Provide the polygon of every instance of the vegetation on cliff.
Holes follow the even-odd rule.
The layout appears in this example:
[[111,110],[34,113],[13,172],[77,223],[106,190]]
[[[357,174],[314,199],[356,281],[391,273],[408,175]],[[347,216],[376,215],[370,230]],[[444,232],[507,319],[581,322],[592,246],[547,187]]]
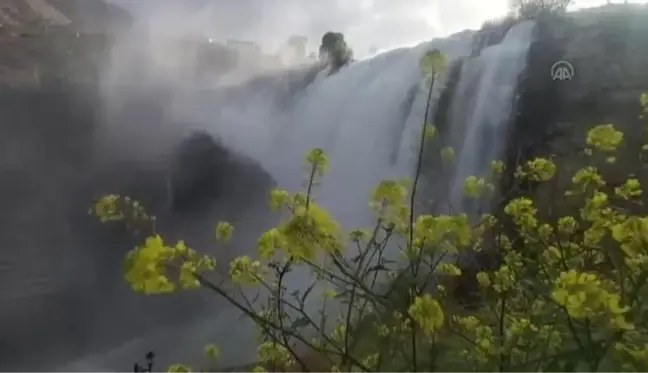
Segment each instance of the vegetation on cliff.
[[335,72],[345,65],[351,62],[353,57],[353,53],[351,48],[347,44],[342,33],[334,32],[328,32],[323,35],[319,52],[320,60],[331,65],[331,72]]
[[570,0],[509,0],[509,5],[510,13],[517,16],[522,19],[535,19],[543,14],[550,13],[564,13],[569,5],[574,1]]

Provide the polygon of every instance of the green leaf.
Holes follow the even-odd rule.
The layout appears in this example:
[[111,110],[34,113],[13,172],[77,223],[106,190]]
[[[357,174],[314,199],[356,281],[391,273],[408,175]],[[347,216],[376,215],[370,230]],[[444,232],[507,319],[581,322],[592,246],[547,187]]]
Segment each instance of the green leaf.
[[424,74],[429,75],[434,75],[440,73],[445,69],[446,61],[445,57],[439,50],[435,49],[426,53],[421,60],[420,67]]

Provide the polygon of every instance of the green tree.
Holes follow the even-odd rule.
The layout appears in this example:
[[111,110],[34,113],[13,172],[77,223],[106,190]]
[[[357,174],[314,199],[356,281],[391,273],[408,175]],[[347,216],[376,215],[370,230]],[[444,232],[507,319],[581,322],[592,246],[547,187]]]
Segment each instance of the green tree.
[[569,5],[572,3],[572,0],[509,0],[509,9],[511,13],[517,15],[523,19],[536,19],[541,13],[564,13]]
[[328,32],[323,35],[319,51],[320,55],[320,60],[327,62],[332,66],[332,70],[335,71],[352,61],[353,55],[352,49],[348,46],[342,33],[334,32]]
[[[229,280],[239,288],[223,287],[215,278],[215,257],[198,253],[180,242],[169,244],[155,232],[155,222],[137,202],[117,196],[106,196],[95,203],[91,212],[103,221],[126,221],[133,230],[148,226],[152,235],[127,255],[125,277],[135,291],[149,294],[170,293],[185,288],[203,288],[225,298],[256,323],[261,334],[256,371],[314,370],[310,356],[317,356],[329,371],[645,371],[648,367],[648,287],[648,223],[639,176],[631,176],[613,186],[607,184],[604,169],[620,155],[634,154],[641,158],[648,149],[646,140],[640,152],[627,151],[633,146],[613,125],[598,125],[588,131],[582,155],[585,165],[577,170],[556,164],[552,157],[535,158],[513,166],[494,160],[490,177],[467,177],[464,186],[466,197],[487,201],[505,195],[500,208],[473,221],[467,215],[427,214],[415,216],[413,211],[418,175],[413,180],[384,180],[372,191],[370,205],[376,216],[375,225],[345,232],[316,200],[316,184],[327,172],[327,156],[321,149],[312,149],[305,158],[309,182],[304,192],[294,194],[277,188],[270,193],[270,207],[285,212],[282,222],[260,235],[256,255],[236,257],[229,265]],[[501,258],[498,268],[474,274],[479,302],[472,308],[463,307],[451,290],[464,273],[456,258],[458,254],[475,254],[488,250]],[[499,177],[508,171],[519,184],[551,187],[554,206],[547,208],[517,186],[503,193],[495,193]],[[311,270],[314,280],[307,290],[287,293],[284,282],[287,273],[298,266]],[[451,167],[452,149],[444,146],[440,135],[425,120],[421,132],[421,144],[435,147]],[[321,321],[305,310],[311,297],[323,297],[322,308],[332,301],[345,306],[340,314],[323,308]],[[421,65],[433,85],[444,58],[436,51],[426,55]],[[233,225],[221,221],[215,227],[215,238],[224,243],[235,233]],[[243,295],[242,288],[258,289],[265,299],[257,303]],[[217,356],[217,348],[209,345],[210,356]],[[648,114],[648,94],[641,99]],[[187,371],[187,367],[176,365],[170,370]],[[575,206],[571,213],[565,212],[564,206]],[[568,183],[558,176],[568,172]],[[420,151],[417,175],[422,169]],[[391,255],[397,246],[399,257]]]

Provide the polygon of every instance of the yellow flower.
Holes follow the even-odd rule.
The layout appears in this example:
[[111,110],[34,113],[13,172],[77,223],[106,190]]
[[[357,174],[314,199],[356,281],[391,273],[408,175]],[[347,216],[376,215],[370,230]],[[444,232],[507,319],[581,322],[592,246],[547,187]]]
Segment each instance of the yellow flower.
[[489,183],[483,178],[478,178],[474,176],[470,176],[465,179],[463,189],[465,195],[472,198],[477,198],[481,197],[488,192],[493,192],[495,188],[493,184]]
[[331,299],[336,297],[337,295],[337,293],[332,289],[326,289],[324,295],[326,298]]
[[442,251],[447,251],[456,252],[458,247],[464,247],[469,245],[472,241],[473,236],[472,232],[472,228],[466,214],[459,215],[420,215],[417,219],[414,225],[414,238],[415,246],[420,246],[420,243],[425,243],[427,247],[436,248]]
[[191,368],[185,365],[179,364],[170,365],[167,371],[169,372],[178,373],[182,373],[191,372]]
[[591,188],[595,189],[604,186],[605,182],[595,167],[589,166],[577,171],[572,178],[572,183],[580,189],[580,192],[584,192]]
[[565,216],[567,217],[561,217],[558,221],[558,232],[562,234],[569,235],[573,234],[577,228],[578,224],[575,218],[570,216]]
[[441,156],[442,160],[446,163],[452,163],[454,158],[454,149],[451,147],[444,147],[441,151]]
[[306,155],[306,159],[305,161],[307,165],[311,166],[315,166],[317,170],[321,173],[325,172],[328,166],[328,159],[326,153],[320,148],[314,148],[309,151]]
[[216,236],[217,240],[224,242],[228,241],[231,237],[233,232],[233,227],[230,223],[226,222],[219,222],[216,226]]
[[451,276],[460,276],[462,273],[461,269],[459,268],[455,265],[451,263],[439,263],[437,266],[436,270],[440,273],[442,273]]
[[638,197],[642,195],[642,191],[640,181],[634,178],[629,178],[631,179],[626,180],[622,186],[615,188],[615,194],[620,197],[624,199],[629,199]]
[[282,239],[281,232],[277,228],[273,228],[261,234],[258,240],[257,245],[257,251],[260,258],[265,259],[272,257],[276,251],[277,248],[282,247]]
[[125,277],[127,281],[135,291],[150,294],[168,293],[175,290],[176,286],[167,276],[167,267],[176,266],[179,270],[179,277],[178,281],[183,288],[197,287],[198,283],[194,275],[203,271],[212,270],[215,266],[215,258],[197,255],[195,251],[187,248],[181,240],[173,247],[167,246],[159,235],[146,238],[143,245],[137,247],[127,254],[125,262]]
[[437,131],[435,126],[429,124],[425,126],[425,130],[424,135],[425,139],[429,139],[428,140],[433,138],[437,135]]
[[481,272],[477,273],[476,278],[478,282],[479,285],[484,288],[487,288],[491,286],[491,283],[489,275],[485,272]]
[[438,301],[432,298],[429,294],[427,294],[415,298],[413,303],[409,308],[408,313],[412,318],[421,328],[426,334],[431,335],[443,326],[444,322],[444,313]]
[[618,329],[632,329],[633,325],[627,322],[623,316],[623,314],[629,311],[629,307],[620,307],[620,298],[618,295],[611,293],[604,288],[602,282],[595,273],[584,273],[571,270],[566,272],[562,272],[556,281],[551,295],[554,300],[565,308],[571,317],[578,318],[584,318],[586,317],[600,319],[605,317],[609,326]]
[[526,173],[531,180],[538,181],[547,181],[551,179],[554,175],[556,170],[556,165],[552,160],[543,158],[534,158],[536,159],[527,162],[527,168]]
[[255,285],[259,284],[262,275],[261,264],[259,261],[252,260],[248,255],[235,258],[230,264],[229,273],[233,282],[244,285]]
[[336,324],[336,325],[331,333],[331,339],[338,342],[342,342],[345,340],[347,333],[347,327],[345,323],[341,321]]
[[268,203],[271,209],[275,210],[280,208],[284,206],[291,200],[291,196],[286,190],[280,189],[275,188],[270,191],[269,199]]
[[612,152],[616,150],[623,140],[623,133],[615,129],[612,124],[606,124],[604,125],[599,125],[590,129],[587,135],[587,144],[593,148],[606,152]]
[[372,353],[365,358],[363,359],[362,364],[370,369],[374,369],[377,367],[379,359],[379,354],[377,353]]
[[365,240],[369,238],[370,234],[366,229],[356,229],[352,231],[351,231],[349,235],[351,239],[355,242],[359,242]]
[[295,362],[294,361],[292,355],[287,348],[275,342],[267,341],[260,345],[257,349],[258,359],[259,357],[259,362],[265,365],[277,365],[288,366]]
[[454,320],[466,331],[471,332],[475,332],[477,328],[480,324],[480,321],[474,316],[467,316],[463,317],[459,316],[453,316]]
[[305,205],[297,205],[294,209],[293,215],[286,221],[282,223],[278,229],[280,234],[282,247],[289,255],[299,258],[314,260],[318,252],[327,253],[340,252],[343,248],[343,243],[341,239],[341,231],[337,222],[332,218],[328,212],[314,203],[310,203],[307,208]]
[[525,197],[522,197],[513,199],[505,206],[504,211],[506,214],[512,217],[517,225],[524,228],[535,228],[537,225],[537,221],[536,217],[537,210],[534,206],[533,201]]
[[204,352],[205,356],[211,358],[218,358],[220,353],[219,352],[218,346],[217,346],[214,344],[210,344],[205,347]]
[[517,280],[514,271],[507,265],[502,265],[493,275],[493,289],[499,293],[504,292],[511,289],[515,284]]
[[504,162],[503,162],[499,160],[494,160],[493,162],[492,160],[490,167],[492,172],[496,174],[497,175],[502,174],[505,168]]
[[252,372],[257,373],[265,373],[268,371],[262,366],[255,366],[252,370]]
[[397,205],[405,201],[409,193],[407,184],[402,181],[394,180],[381,180],[374,189],[372,193],[371,201],[380,205]]

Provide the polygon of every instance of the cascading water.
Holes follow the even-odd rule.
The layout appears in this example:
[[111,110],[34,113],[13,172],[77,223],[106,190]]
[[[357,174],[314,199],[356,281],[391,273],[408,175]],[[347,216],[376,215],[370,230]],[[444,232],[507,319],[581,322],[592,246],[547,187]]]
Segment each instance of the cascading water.
[[[323,148],[329,156],[329,171],[318,188],[316,198],[347,228],[362,227],[369,223],[367,204],[371,188],[381,179],[411,176],[414,151],[424,114],[426,90],[421,84],[420,58],[427,51],[437,47],[451,58],[468,55],[470,48],[470,36],[458,40],[441,40],[424,43],[416,47],[394,50],[351,65],[330,76],[320,72],[311,82],[295,92],[290,92],[281,77],[267,83],[272,89],[262,89],[257,85],[243,85],[220,91],[192,96],[191,115],[198,122],[208,123],[207,129],[222,139],[226,145],[253,158],[276,179],[281,187],[294,191],[303,185],[303,157],[308,150],[315,147]],[[305,69],[303,73],[306,77],[310,73]],[[278,96],[288,96],[278,101]]]
[[449,203],[451,210],[475,214],[479,208],[463,198],[463,182],[469,176],[483,177],[488,175],[491,162],[500,156],[516,93],[519,77],[526,67],[528,50],[533,39],[534,23],[529,20],[516,25],[509,30],[502,42],[484,49],[479,56],[467,58],[463,62],[456,92],[450,110],[451,141],[458,157],[450,187]]
[[[255,160],[278,181],[279,186],[293,191],[303,186],[303,155],[312,147],[324,148],[329,158],[329,169],[314,197],[347,229],[369,227],[373,220],[368,207],[369,192],[381,179],[411,177],[417,141],[424,115],[427,93],[421,82],[420,60],[425,52],[437,48],[451,59],[470,54],[471,34],[462,32],[461,36],[424,43],[416,47],[395,50],[353,64],[330,76],[314,71],[312,67],[298,68],[231,86],[218,86],[211,83],[183,84],[171,74],[173,92],[163,95],[164,116],[175,123],[187,123],[187,128],[146,128],[134,132],[144,137],[151,133],[163,138],[182,132],[205,130],[220,138],[226,146]],[[224,364],[246,363],[253,353],[254,332],[236,321],[237,311],[220,310],[212,318],[192,321],[181,329],[164,330],[129,342],[114,350],[83,359],[62,368],[68,370],[124,369],[119,365],[133,358],[133,351],[155,349],[159,356],[167,356],[180,361],[188,361],[198,354],[202,343],[220,343]],[[146,83],[125,92],[119,89],[120,83],[134,87],[134,77],[144,68],[136,65],[140,59],[130,53],[146,53],[145,46],[130,45],[120,51],[127,55],[112,59],[105,90],[109,118],[120,119],[110,110],[116,111],[133,97],[149,94]],[[305,288],[310,284],[311,273],[295,270],[288,280],[288,289]],[[112,131],[108,122],[106,138],[119,142],[120,127]],[[143,143],[145,137],[126,138],[128,144]],[[153,148],[153,158],[165,152]],[[120,61],[136,66],[119,66]],[[235,336],[231,328],[237,324]]]
[[[466,34],[464,38],[428,42],[415,47],[395,50],[349,65],[330,77],[325,70],[316,76],[310,84],[291,99],[288,107],[283,103],[277,106],[276,97],[282,90],[259,90],[258,86],[239,86],[225,94],[225,104],[212,113],[212,131],[220,136],[226,144],[257,160],[277,181],[281,187],[294,191],[304,187],[303,157],[308,150],[316,147],[323,148],[328,156],[328,171],[315,192],[315,199],[335,217],[345,229],[366,228],[373,226],[374,218],[368,208],[370,190],[381,180],[411,177],[422,123],[424,119],[428,87],[422,85],[421,58],[425,52],[437,48],[451,59],[467,55],[470,51],[470,37]],[[305,290],[313,280],[307,268],[296,268],[285,278],[289,291],[296,289]],[[313,296],[305,306],[314,316],[320,308],[319,297]],[[227,97],[236,97],[237,104],[228,101]]]

